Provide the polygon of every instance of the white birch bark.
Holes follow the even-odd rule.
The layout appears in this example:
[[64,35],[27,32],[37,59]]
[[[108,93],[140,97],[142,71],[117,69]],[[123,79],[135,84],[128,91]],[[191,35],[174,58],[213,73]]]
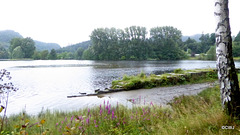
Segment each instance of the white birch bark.
[[215,12],[214,12],[216,20],[216,25],[217,27],[215,31],[216,39],[216,49],[217,61],[218,77],[220,85],[221,99],[223,107],[227,112],[227,113],[236,117],[239,113],[239,102],[240,98],[239,95],[240,95],[237,75],[236,73],[235,66],[232,55],[232,41],[230,25],[229,21],[229,17],[228,0],[215,0]]

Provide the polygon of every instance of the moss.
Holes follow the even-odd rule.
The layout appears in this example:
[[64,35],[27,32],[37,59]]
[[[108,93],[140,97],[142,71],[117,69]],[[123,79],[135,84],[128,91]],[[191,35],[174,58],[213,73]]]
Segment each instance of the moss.
[[180,68],[177,69],[176,70],[175,68],[174,73],[179,73],[180,74],[185,73],[183,72],[185,71]]
[[209,82],[213,81],[217,79],[217,75],[216,70],[211,69],[207,69],[187,70],[185,71],[181,69],[176,69],[174,72],[176,73],[168,73],[160,75],[156,75],[152,74],[149,76],[145,76],[147,75],[143,72],[142,72],[136,76],[130,76],[124,75],[122,80],[116,80],[112,82],[112,88],[123,88],[127,90],[134,89],[147,88],[151,88],[161,86],[168,86],[184,84],[195,83]]

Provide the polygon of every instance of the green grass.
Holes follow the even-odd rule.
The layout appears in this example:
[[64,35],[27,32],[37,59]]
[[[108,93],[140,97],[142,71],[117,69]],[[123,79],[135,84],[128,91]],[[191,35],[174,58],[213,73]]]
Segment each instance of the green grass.
[[[100,134],[104,135],[115,134],[131,134],[135,135],[144,134],[164,134],[162,135],[177,134],[239,134],[240,132],[239,122],[229,119],[222,110],[220,100],[219,91],[219,87],[215,86],[215,87],[207,89],[194,96],[182,96],[175,98],[169,103],[169,107],[164,107],[151,104],[142,107],[136,106],[132,108],[128,108],[120,105],[112,107],[110,102],[103,103],[102,105],[91,108],[73,112],[56,112],[52,113],[48,111],[35,116],[30,116],[24,113],[17,115],[8,117],[7,121],[7,125],[5,125],[5,133],[20,134],[30,134],[28,135],[43,134],[58,135],[65,134]],[[222,129],[222,126],[234,126],[233,130]]]
[[212,82],[217,80],[217,72],[212,69],[203,69],[187,70],[177,69],[173,72],[175,73],[169,73],[161,75],[155,75],[153,74],[149,76],[147,76],[142,72],[136,76],[130,76],[124,75],[122,79],[120,80],[114,80],[112,83],[112,88],[115,89],[119,88],[123,88],[127,90],[145,88],[149,88],[165,86],[169,86],[186,84],[199,83],[208,82]]

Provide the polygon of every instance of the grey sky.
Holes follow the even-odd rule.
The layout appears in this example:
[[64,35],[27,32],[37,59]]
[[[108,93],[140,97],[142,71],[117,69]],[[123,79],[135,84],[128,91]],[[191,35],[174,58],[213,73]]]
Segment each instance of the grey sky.
[[[20,33],[25,37],[31,37],[36,40],[58,43],[62,46],[64,46],[89,40],[89,36],[94,28],[107,27],[123,28],[133,26],[131,25],[143,26],[149,29],[158,26],[172,26],[181,30],[183,35],[192,35],[198,33],[211,33],[215,31],[214,6],[214,0],[0,0],[0,30],[10,29]],[[230,0],[230,21],[233,35],[236,35],[240,29],[240,21],[239,17],[240,9],[240,0]]]

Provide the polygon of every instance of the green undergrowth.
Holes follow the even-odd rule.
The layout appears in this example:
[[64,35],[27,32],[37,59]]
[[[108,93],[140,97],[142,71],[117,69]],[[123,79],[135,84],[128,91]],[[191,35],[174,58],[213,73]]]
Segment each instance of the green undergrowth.
[[115,89],[122,88],[127,90],[145,88],[149,88],[165,86],[169,86],[186,84],[199,83],[208,82],[212,82],[217,80],[217,74],[215,70],[211,69],[203,69],[187,70],[177,69],[172,73],[168,73],[160,75],[156,75],[152,74],[148,76],[144,73],[142,72],[136,76],[130,76],[124,75],[122,79],[120,80],[114,80],[112,83],[112,88]]
[[[174,98],[169,104],[169,106],[159,106],[152,103],[145,106],[136,106],[129,108],[121,105],[111,106],[111,103],[107,101],[100,105],[93,108],[87,108],[79,111],[71,112],[56,112],[52,113],[48,111],[35,116],[31,116],[24,113],[8,117],[7,121],[7,125],[4,126],[4,130],[1,134],[23,135],[27,134],[32,135],[40,134],[42,135],[46,134],[51,135],[63,135],[96,134],[107,135],[111,134],[115,135],[130,134],[136,135],[143,134],[161,134],[165,135],[188,134],[240,134],[239,122],[229,119],[222,110],[220,100],[219,87],[215,87],[207,89],[194,96],[182,96]],[[234,129],[222,129],[222,126],[234,126]]]

